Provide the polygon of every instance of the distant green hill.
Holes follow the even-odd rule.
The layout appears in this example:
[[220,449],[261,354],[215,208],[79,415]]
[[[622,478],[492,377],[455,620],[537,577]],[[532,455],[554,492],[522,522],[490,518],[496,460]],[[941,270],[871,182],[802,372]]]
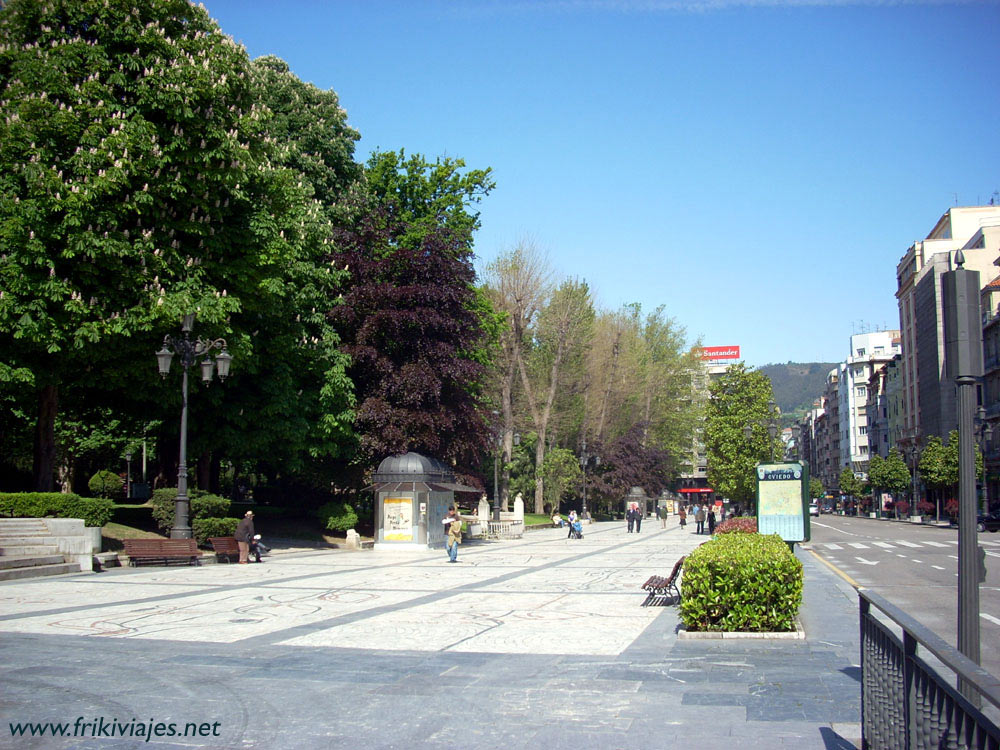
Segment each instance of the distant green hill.
[[[789,363],[783,364],[772,364],[757,368],[771,380],[775,400],[784,417],[799,416],[812,407],[814,401],[822,396],[825,389],[826,376],[838,363]],[[783,419],[782,423],[787,423],[788,419]]]

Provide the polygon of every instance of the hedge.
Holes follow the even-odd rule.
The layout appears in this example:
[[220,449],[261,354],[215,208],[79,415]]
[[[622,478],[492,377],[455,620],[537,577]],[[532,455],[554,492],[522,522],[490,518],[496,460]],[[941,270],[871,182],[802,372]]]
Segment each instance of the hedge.
[[91,478],[88,483],[88,487],[90,491],[95,497],[98,497],[121,500],[124,496],[124,488],[125,482],[120,476],[109,470],[103,469],[96,472]]
[[325,529],[335,531],[344,531],[354,528],[358,521],[358,516],[352,507],[343,501],[330,501],[319,508],[315,513]]
[[700,546],[687,557],[683,571],[680,615],[688,631],[759,632],[778,632],[794,630],[796,617],[802,600],[803,568],[784,542],[776,535],[730,533],[716,538]]
[[60,518],[82,518],[86,526],[95,527],[102,527],[111,520],[115,504],[111,500],[100,498],[82,498],[75,494],[53,493],[39,493],[0,493],[0,514],[14,517],[27,518],[53,517]]
[[[188,492],[190,503],[190,521],[201,518],[218,518],[226,516],[230,511],[230,500],[209,494],[205,490],[192,489]],[[161,488],[154,491],[150,503],[153,517],[162,531],[167,532],[174,526],[175,505],[177,492],[177,488]]]
[[196,518],[192,523],[193,535],[199,544],[206,544],[209,537],[219,537],[234,536],[236,528],[240,519],[227,517],[223,518],[212,517]]

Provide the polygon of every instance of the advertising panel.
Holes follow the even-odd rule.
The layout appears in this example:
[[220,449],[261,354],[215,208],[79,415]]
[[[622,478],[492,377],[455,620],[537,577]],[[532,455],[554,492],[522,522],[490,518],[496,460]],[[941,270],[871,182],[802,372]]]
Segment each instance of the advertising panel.
[[412,504],[412,498],[386,498],[383,502],[383,540],[388,541],[413,541]]
[[702,347],[701,352],[701,359],[707,360],[740,359],[740,346],[716,346],[714,347]]

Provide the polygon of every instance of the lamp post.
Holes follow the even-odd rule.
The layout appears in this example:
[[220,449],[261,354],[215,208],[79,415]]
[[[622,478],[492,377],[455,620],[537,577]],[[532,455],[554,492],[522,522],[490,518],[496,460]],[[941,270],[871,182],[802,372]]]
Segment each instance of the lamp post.
[[[175,505],[175,517],[171,535],[173,539],[192,539],[192,531],[189,520],[189,499],[187,493],[187,419],[188,397],[188,368],[195,364],[200,357],[205,356],[200,363],[202,381],[206,386],[212,379],[213,369],[217,369],[220,380],[224,381],[228,377],[232,356],[227,352],[225,339],[208,340],[191,338],[195,314],[187,314],[182,319],[182,336],[176,337],[168,335],[164,337],[162,349],[156,353],[160,375],[164,380],[169,372],[172,359],[175,354],[179,356],[182,369],[182,404],[180,430],[180,448],[178,470],[178,488]],[[209,355],[215,349],[220,350],[213,360]]]
[[600,457],[597,455],[592,455],[588,453],[586,439],[584,438],[581,444],[581,456],[579,460],[584,473],[583,490],[583,501],[581,514],[581,518],[588,521],[590,517],[587,505],[587,473],[589,464],[592,458],[596,467],[600,464]]
[[917,515],[918,489],[918,474],[919,438],[915,431],[912,433],[911,442],[905,447],[906,455],[910,459],[912,484],[911,504],[910,515],[912,516]]
[[[492,520],[499,521],[501,512],[500,503],[500,498],[498,488],[498,464],[499,456],[502,446],[502,434],[498,425],[494,431],[494,493],[492,509]],[[520,434],[515,432],[513,435],[513,445],[518,447],[520,440]],[[494,416],[499,416],[499,411],[493,411]]]
[[125,458],[127,463],[126,486],[126,503],[131,497],[131,475],[130,471],[132,455],[131,450],[125,453]]

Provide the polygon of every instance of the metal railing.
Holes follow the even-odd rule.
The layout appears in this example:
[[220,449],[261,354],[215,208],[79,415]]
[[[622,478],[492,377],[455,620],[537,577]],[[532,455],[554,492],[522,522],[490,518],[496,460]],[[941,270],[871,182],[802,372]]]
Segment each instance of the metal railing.
[[489,520],[487,524],[486,537],[489,539],[520,539],[523,535],[524,529],[524,525],[523,521],[517,521],[503,520],[497,521]]
[[[918,645],[932,654],[960,681],[969,686],[985,701],[1000,710],[1000,681],[904,612],[876,594],[859,588],[862,677],[861,711],[862,725],[862,748],[874,750],[962,750],[1000,750],[1000,729],[980,710],[966,699],[917,653]],[[893,628],[876,615],[874,608],[897,627]],[[897,628],[902,631],[902,639],[894,632]]]

